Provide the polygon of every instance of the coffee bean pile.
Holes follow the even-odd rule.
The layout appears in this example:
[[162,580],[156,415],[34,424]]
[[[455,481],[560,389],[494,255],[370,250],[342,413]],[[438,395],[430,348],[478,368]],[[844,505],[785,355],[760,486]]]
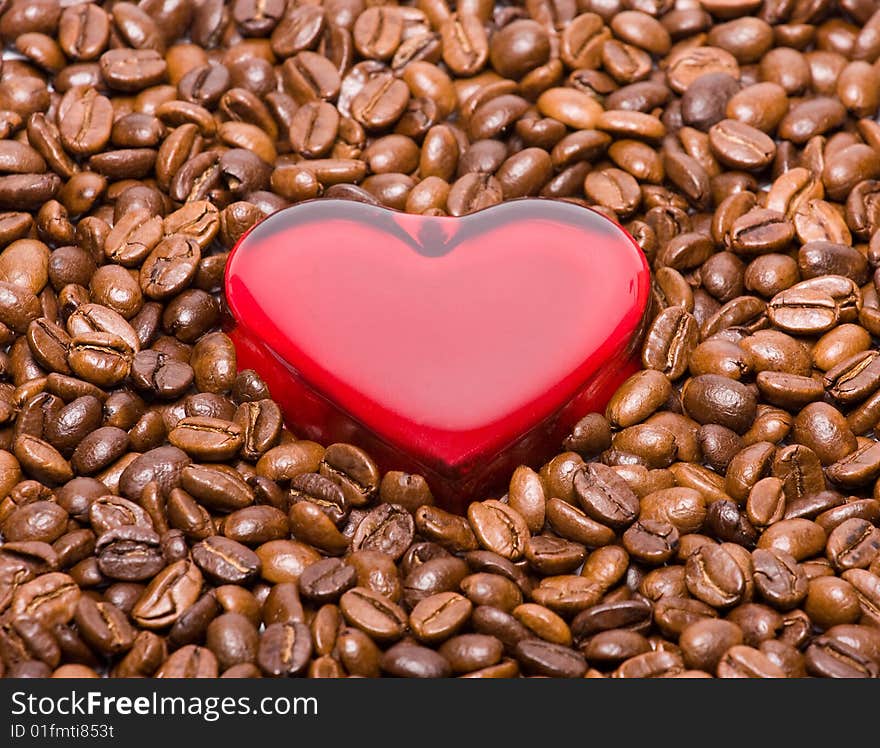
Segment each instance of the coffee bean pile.
[[[880,669],[880,422],[880,124],[880,5],[874,0],[536,0],[507,5],[484,0],[422,0],[402,6],[357,0],[163,0],[72,4],[55,0],[0,0],[0,36],[7,50],[0,74],[0,670],[7,677],[512,676],[877,677]],[[237,370],[234,347],[222,331],[222,277],[228,250],[251,225],[291,203],[320,196],[348,198],[416,213],[459,216],[519,196],[542,196],[594,207],[628,227],[653,268],[652,317],[642,350],[643,368],[616,392],[605,413],[584,417],[549,464],[516,469],[507,488],[455,515],[438,508],[423,477],[380,470],[360,447],[297,440],[256,372]]]

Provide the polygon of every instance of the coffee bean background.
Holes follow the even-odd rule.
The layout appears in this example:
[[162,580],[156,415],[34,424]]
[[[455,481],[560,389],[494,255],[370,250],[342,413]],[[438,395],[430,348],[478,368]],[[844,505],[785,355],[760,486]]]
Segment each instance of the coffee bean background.
[[[156,0],[75,4],[53,0],[0,0],[0,37],[6,50],[0,71],[0,674],[9,677],[553,676],[558,677],[877,677],[880,671],[880,381],[880,4],[874,0],[459,0],[420,0],[402,5],[360,0]],[[642,347],[643,369],[617,390],[605,413],[585,416],[548,464],[516,469],[506,493],[483,497],[459,517],[437,508],[422,476],[381,471],[358,446],[297,440],[256,372],[237,370],[234,348],[223,331],[222,277],[228,250],[250,226],[288,204],[323,196],[357,200],[421,214],[460,216],[516,197],[539,196],[590,206],[623,223],[638,241],[653,268],[652,320]]]

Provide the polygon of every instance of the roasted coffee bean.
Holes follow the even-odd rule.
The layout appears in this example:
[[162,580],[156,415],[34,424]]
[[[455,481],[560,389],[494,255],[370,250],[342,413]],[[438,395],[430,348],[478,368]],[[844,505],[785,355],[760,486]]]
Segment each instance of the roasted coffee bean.
[[626,601],[603,603],[592,607],[579,614],[571,623],[572,634],[580,640],[602,631],[614,629],[629,629],[641,632],[647,630],[650,623],[651,611],[651,604],[645,598],[636,598]]
[[470,525],[466,519],[432,506],[423,506],[416,510],[415,515],[416,526],[420,534],[442,547],[454,552],[474,550],[477,546],[477,539]]
[[339,486],[347,500],[352,506],[361,506],[368,502],[378,490],[379,472],[374,462],[365,452],[354,446],[345,444],[335,444],[329,446],[323,454],[319,469],[321,475],[328,478]]
[[261,564],[259,557],[252,551],[236,541],[220,536],[212,536],[193,546],[192,553],[193,560],[207,577],[218,584],[246,584],[254,580],[260,572]]
[[401,638],[407,624],[407,616],[401,608],[383,596],[361,587],[356,587],[344,593],[340,601],[340,608],[347,621],[379,641],[393,641]]
[[722,657],[717,666],[717,673],[719,678],[780,678],[785,677],[785,672],[762,652],[752,647],[744,645],[733,645]]
[[361,550],[351,554],[346,561],[355,569],[358,575],[359,584],[396,602],[400,600],[405,590],[401,583],[401,573],[389,557],[378,551]]
[[16,458],[27,473],[51,485],[64,483],[74,476],[69,464],[59,452],[49,443],[40,438],[25,434],[21,434],[15,440],[13,450]]
[[192,644],[188,644],[176,651],[159,667],[154,676],[158,678],[216,678],[219,674],[219,669],[216,657],[209,649]]
[[127,617],[120,609],[110,603],[96,602],[91,598],[84,596],[79,600],[74,618],[78,631],[88,644],[103,654],[114,655],[126,651],[131,648],[135,640],[136,634]]
[[225,466],[201,465],[191,464],[184,467],[180,474],[180,485],[207,507],[220,511],[233,511],[251,505],[254,501],[253,490],[236,471]]
[[707,509],[706,518],[706,525],[719,540],[736,543],[747,548],[753,547],[758,537],[758,533],[747,514],[742,512],[738,505],[734,502],[721,498],[711,503]]
[[732,606],[741,600],[744,594],[746,581],[742,570],[733,555],[725,547],[712,544],[704,544],[688,557],[686,563],[685,582],[692,595],[706,603],[719,608]]
[[695,79],[682,96],[681,113],[684,124],[701,130],[706,131],[724,118],[732,100],[741,89],[740,83],[732,76],[726,73],[707,73]]
[[80,589],[69,575],[57,572],[50,572],[25,582],[14,588],[11,598],[10,610],[15,617],[31,618],[48,627],[58,624],[64,624],[72,620],[81,594]]
[[305,598],[320,603],[335,602],[348,590],[354,587],[357,582],[357,570],[339,559],[327,558],[306,568],[299,579],[300,591]]
[[456,592],[441,592],[421,600],[410,613],[409,624],[416,637],[421,641],[428,643],[441,641],[455,634],[465,623],[470,616],[473,607],[471,601]]
[[665,374],[669,379],[674,380],[681,376],[687,368],[688,358],[698,342],[699,330],[696,320],[683,307],[673,306],[663,311],[656,317],[647,334],[642,352],[642,363],[648,369],[655,369]]
[[398,471],[389,471],[383,476],[379,491],[380,501],[387,504],[392,504],[404,507],[411,512],[415,512],[419,507],[432,505],[434,500],[429,486],[423,476],[416,474],[405,473]]
[[258,545],[271,540],[282,539],[288,535],[289,529],[287,518],[283,511],[275,507],[262,505],[247,507],[228,514],[223,523],[223,533],[226,537],[249,546]]
[[14,509],[4,521],[2,527],[4,538],[9,542],[32,541],[51,543],[60,538],[66,529],[68,516],[67,512],[56,503],[48,501],[36,501]]
[[845,643],[826,636],[816,639],[807,649],[805,653],[805,664],[809,673],[813,676],[839,678],[876,678],[878,674],[878,668],[876,660],[865,656]]
[[638,521],[627,529],[622,538],[624,546],[628,552],[642,562],[650,564],[660,564],[669,560],[678,548],[679,534],[675,527],[668,522],[646,519]]
[[724,119],[709,128],[709,143],[713,153],[724,164],[732,168],[748,170],[758,170],[768,165],[776,154],[775,144],[771,138],[756,128],[736,120]]
[[685,663],[690,667],[714,673],[720,660],[729,649],[742,644],[743,638],[742,631],[734,624],[728,621],[710,618],[707,618],[693,622],[682,631],[679,641]]
[[144,292],[149,298],[160,300],[168,298],[187,287],[193,279],[201,256],[201,252],[197,242],[193,239],[181,234],[176,234],[163,239],[152,251],[145,260],[140,272],[140,282]]
[[578,500],[585,510],[593,519],[613,527],[626,527],[636,519],[639,509],[638,498],[626,482],[609,467],[596,463],[586,465],[574,477],[574,489]]
[[71,456],[71,466],[78,475],[91,475],[107,467],[125,454],[129,444],[129,438],[124,430],[114,427],[103,427],[97,429],[81,440]]
[[531,567],[544,574],[552,575],[572,572],[580,566],[586,554],[584,546],[564,539],[541,535],[532,537],[527,545],[525,555]]
[[111,579],[126,581],[142,581],[150,579],[165,567],[166,561],[162,552],[159,535],[152,530],[145,527],[134,525],[126,525],[106,531],[99,537],[95,548],[98,560],[98,566],[102,573]]
[[464,673],[478,670],[485,667],[491,667],[499,662],[503,654],[503,646],[500,640],[494,637],[483,634],[470,633],[456,636],[443,643],[437,652],[449,663],[453,672],[458,673]]
[[727,427],[740,434],[744,433],[753,423],[757,404],[755,393],[745,386],[729,378],[712,374],[697,376],[687,381],[682,393],[682,404],[689,415],[701,424],[713,423]]
[[866,568],[880,552],[880,531],[870,521],[856,517],[852,517],[844,521],[829,532],[826,549],[826,553],[833,566],[841,572],[854,568]]
[[476,605],[490,605],[507,611],[511,610],[522,602],[521,591],[512,581],[498,574],[481,572],[470,575],[461,581],[461,591]]
[[291,677],[302,673],[307,667],[313,648],[310,631],[305,624],[297,622],[273,623],[266,627],[260,636],[257,658],[257,663],[264,675],[271,677]]
[[460,559],[450,556],[443,556],[427,560],[409,572],[403,581],[404,600],[409,608],[414,608],[420,601],[437,593],[458,590],[461,582],[470,573],[467,564]]
[[758,548],[782,551],[788,553],[799,561],[815,556],[824,548],[826,540],[826,532],[814,522],[803,518],[783,519],[771,525],[764,533],[758,541]]
[[[235,423],[217,418],[205,417],[192,417],[182,419],[168,434],[168,441],[194,458],[212,461],[220,461],[232,458],[242,446],[241,428]],[[155,376],[162,376],[158,371]],[[164,375],[164,368],[160,370]]]
[[462,216],[491,206],[500,203],[503,197],[502,187],[499,181],[490,174],[477,172],[466,174],[457,180],[451,187],[447,199],[447,208],[450,215],[455,216]]
[[825,403],[816,402],[806,406],[798,415],[793,424],[792,435],[795,441],[813,450],[824,466],[844,458],[857,448],[857,443],[845,419],[837,409]]
[[414,522],[411,514],[401,507],[389,504],[383,504],[372,511],[360,522],[352,540],[351,545],[353,550],[369,549],[385,553],[396,560],[405,552],[412,542],[414,535]]
[[255,626],[246,616],[235,612],[228,612],[217,617],[208,625],[206,640],[207,647],[214,653],[217,658],[220,668],[224,670],[237,666],[252,664],[256,659],[259,641],[259,635]]
[[382,656],[380,664],[383,671],[395,677],[407,677],[436,678],[449,677],[451,673],[450,664],[443,655],[431,649],[414,644],[403,642],[390,647]]
[[161,629],[173,624],[187,608],[193,604],[198,598],[203,582],[202,576],[195,564],[186,560],[181,560],[167,567],[153,578],[132,610],[132,617],[137,624],[146,629]]
[[468,510],[468,518],[478,540],[483,547],[511,560],[516,560],[524,554],[526,540],[529,534],[525,521],[516,511],[499,502],[490,500],[485,502],[472,504]]
[[807,593],[808,580],[803,570],[791,555],[782,551],[766,550],[755,550],[752,555],[755,572],[754,578],[756,587],[764,599],[773,606],[783,610],[793,608],[803,600]]
[[525,671],[535,675],[575,678],[582,677],[586,670],[586,662],[582,655],[566,647],[536,639],[529,639],[518,642],[515,649],[515,656]]
[[157,448],[138,456],[126,466],[119,479],[119,486],[124,496],[139,498],[145,486],[152,481],[156,481],[162,493],[166,494],[179,485],[181,471],[192,461],[185,453],[174,447],[166,446]]
[[600,667],[612,667],[628,659],[650,651],[650,645],[647,639],[640,634],[630,631],[623,631],[612,630],[598,633],[588,641],[581,645],[581,651],[590,663]]
[[347,538],[343,535],[324,511],[314,503],[307,501],[301,501],[292,506],[288,515],[288,520],[292,533],[297,537],[331,555],[337,555],[344,552],[348,544]]

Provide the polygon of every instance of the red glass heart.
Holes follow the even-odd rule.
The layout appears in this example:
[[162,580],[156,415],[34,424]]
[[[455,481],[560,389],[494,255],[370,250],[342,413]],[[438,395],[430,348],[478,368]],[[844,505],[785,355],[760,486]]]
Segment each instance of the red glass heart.
[[642,251],[622,228],[594,211],[563,202],[527,199],[505,203],[462,218],[413,216],[350,201],[320,200],[301,204],[272,215],[243,237],[230,255],[226,277],[226,297],[235,322],[229,333],[236,344],[239,366],[259,371],[295,434],[322,442],[349,441],[367,449],[384,468],[423,473],[441,505],[460,511],[470,499],[482,496],[518,464],[538,464],[555,451],[570,427],[586,413],[602,409],[615,388],[638,367],[636,352],[649,297],[649,273]]

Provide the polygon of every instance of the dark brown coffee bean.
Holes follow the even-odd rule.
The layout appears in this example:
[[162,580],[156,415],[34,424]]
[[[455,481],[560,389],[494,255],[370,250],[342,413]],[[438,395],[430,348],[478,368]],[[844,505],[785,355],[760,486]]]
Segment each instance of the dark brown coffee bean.
[[826,549],[826,553],[833,566],[841,572],[854,568],[866,568],[880,552],[880,532],[869,520],[853,517],[844,521],[829,533]]
[[699,376],[687,381],[682,393],[683,404],[689,415],[702,424],[714,423],[727,427],[741,434],[752,424],[756,411],[756,398],[754,393],[744,385],[722,376],[708,374]]
[[57,572],[50,572],[18,585],[12,594],[10,610],[13,616],[20,618],[31,618],[44,625],[51,627],[57,624],[64,624],[72,620],[82,592],[69,575]]
[[67,109],[65,116],[59,122],[59,126],[62,142],[67,150],[77,156],[89,155],[100,152],[109,142],[113,122],[112,105],[109,99],[99,95],[92,89],[74,100]]
[[451,216],[462,216],[491,206],[501,202],[503,195],[502,185],[494,176],[484,173],[471,173],[461,177],[452,186],[447,197],[447,208]]
[[663,563],[671,558],[678,548],[679,534],[675,527],[667,522],[650,519],[638,521],[627,529],[622,538],[624,546],[629,553],[644,563],[655,564]]
[[808,672],[815,676],[845,678],[877,678],[878,668],[876,661],[866,657],[843,642],[824,636],[816,639],[807,649],[805,653],[805,662]]
[[461,582],[470,573],[467,564],[460,559],[450,556],[444,556],[427,560],[409,572],[403,582],[404,601],[409,608],[413,608],[422,600],[440,592],[457,591]]
[[616,528],[625,527],[632,523],[638,516],[639,506],[638,499],[627,483],[610,468],[598,463],[590,463],[574,476],[574,489],[578,500],[585,510],[593,519]]
[[98,567],[105,576],[123,581],[144,581],[150,579],[165,567],[166,562],[161,549],[159,535],[149,528],[135,525],[127,525],[106,531],[98,539],[95,549],[98,557]]
[[306,568],[299,579],[299,586],[302,596],[319,604],[337,601],[348,590],[354,587],[357,582],[357,572],[354,567],[346,564],[339,559],[327,558]]
[[682,98],[682,118],[685,124],[703,131],[707,131],[714,125],[725,118],[727,109],[731,100],[741,89],[739,82],[733,77],[726,73],[708,73],[695,79],[685,92]]
[[825,466],[845,457],[857,448],[857,443],[842,414],[835,408],[825,403],[811,403],[802,410],[794,421],[792,434],[795,441],[808,447],[814,451]]
[[313,649],[310,631],[305,624],[297,622],[288,623],[271,623],[260,635],[257,663],[263,673],[270,677],[290,677],[303,673],[307,666]]
[[183,488],[199,500],[204,505],[217,511],[233,511],[251,505],[254,500],[253,490],[236,471],[225,466],[202,465],[190,464],[183,468],[180,474],[180,483]]
[[161,666],[156,672],[154,677],[161,678],[216,678],[219,674],[219,667],[216,657],[209,649],[192,644],[188,644],[175,651]]
[[59,452],[49,443],[37,437],[26,434],[22,434],[16,438],[14,445],[14,452],[16,457],[26,471],[38,479],[51,484],[64,483],[72,478],[73,474],[69,464]]
[[455,592],[441,592],[421,600],[415,607],[410,614],[409,622],[413,632],[419,640],[428,643],[441,641],[455,634],[464,624],[470,616],[473,607],[470,600]]
[[586,663],[582,655],[568,648],[536,639],[529,639],[518,642],[515,649],[515,656],[525,671],[537,675],[552,677],[562,677],[575,678],[582,677],[586,670]]
[[250,506],[227,515],[223,524],[223,534],[227,537],[249,546],[255,546],[271,540],[282,539],[289,534],[289,530],[287,518],[283,511],[271,506]]
[[360,522],[351,542],[351,546],[354,551],[365,549],[383,552],[396,560],[400,558],[413,541],[415,529],[412,515],[402,507],[389,504],[382,504],[371,512]]
[[242,444],[241,429],[236,423],[217,418],[203,417],[183,418],[168,435],[168,439],[171,444],[181,449],[194,458],[211,461],[221,461],[233,457],[238,451]]
[[485,502],[472,504],[468,510],[468,518],[478,540],[484,547],[512,560],[518,559],[524,551],[525,541],[528,536],[528,529],[523,518],[514,510],[506,505],[491,500]]
[[348,622],[364,631],[373,638],[382,641],[395,641],[401,637],[407,624],[407,616],[401,608],[383,596],[361,587],[357,587],[346,592],[340,600],[340,609]]
[[261,564],[259,557],[252,551],[236,541],[220,536],[212,536],[193,546],[192,553],[193,560],[208,578],[218,584],[232,584],[247,585],[260,574]]
[[772,161],[776,151],[775,144],[771,138],[756,128],[736,120],[724,119],[712,126],[708,131],[710,147],[715,156],[726,165],[732,168],[751,170],[758,170],[764,168]]
[[101,72],[108,85],[114,89],[127,92],[138,91],[161,82],[165,76],[167,69],[165,61],[156,50],[119,49],[105,52],[100,57]]
[[96,602],[91,598],[84,596],[79,599],[74,619],[79,632],[85,641],[95,649],[106,655],[113,655],[130,650],[135,640],[136,634],[127,617],[120,609],[110,603]]
[[181,560],[167,567],[152,580],[132,610],[132,617],[137,624],[146,629],[162,629],[174,623],[186,609],[194,603],[198,598],[203,582],[202,576],[195,564],[186,560]]
[[405,83],[394,78],[389,74],[381,74],[371,79],[353,99],[351,105],[351,116],[365,128],[371,131],[382,130],[391,126],[402,116],[409,100],[409,91]]
[[758,537],[758,532],[752,524],[747,514],[743,513],[735,502],[721,499],[712,502],[708,508],[706,516],[706,525],[717,538],[725,542],[737,543],[748,548],[753,547]]
[[78,475],[91,475],[107,467],[125,454],[129,444],[129,438],[127,433],[121,429],[114,427],[102,427],[93,431],[81,440],[71,456],[71,466]]
[[451,673],[450,664],[441,654],[429,648],[406,642],[401,642],[389,648],[382,656],[380,664],[383,671],[395,677],[410,677],[433,678],[449,677]]
[[485,31],[479,19],[471,14],[457,13],[448,17],[440,27],[444,61],[455,74],[462,76],[474,75],[486,64],[489,54],[489,46]]
[[464,673],[474,671],[497,664],[501,660],[503,653],[503,646],[500,640],[489,635],[469,633],[456,636],[443,643],[439,649],[439,654],[449,663],[454,673]]
[[526,547],[525,555],[531,567],[543,574],[550,575],[570,573],[577,569],[583,561],[586,554],[585,546],[559,538],[538,535],[531,538]]
[[809,558],[821,552],[825,545],[826,539],[826,534],[823,529],[814,522],[803,518],[792,518],[783,520],[772,525],[764,533],[758,542],[758,548],[783,551],[788,553],[799,561]]
[[68,515],[66,511],[57,504],[49,501],[36,501],[16,508],[12,511],[2,524],[2,528],[4,539],[9,542],[30,541],[36,541],[52,543],[62,536],[66,528]]
[[646,368],[660,371],[673,381],[682,375],[687,367],[690,354],[696,346],[699,338],[699,329],[695,318],[682,307],[674,306],[666,309],[656,317],[647,334],[642,351],[642,362]]

